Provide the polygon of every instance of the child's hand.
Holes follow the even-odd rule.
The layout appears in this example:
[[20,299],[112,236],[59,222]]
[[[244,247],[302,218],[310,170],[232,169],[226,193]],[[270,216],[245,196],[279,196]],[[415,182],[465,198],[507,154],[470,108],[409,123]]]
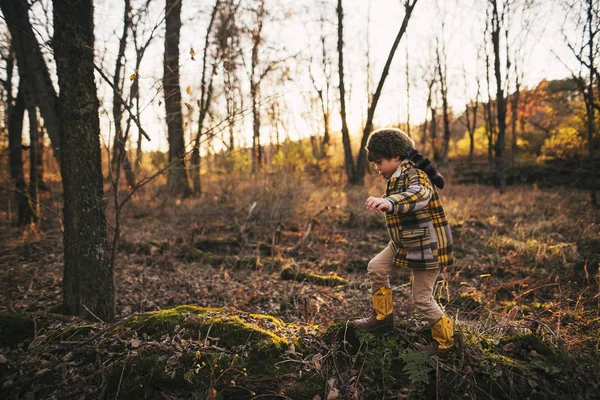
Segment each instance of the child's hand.
[[384,212],[389,210],[389,202],[383,198],[376,197],[370,196],[366,201],[366,208],[371,211],[380,211]]

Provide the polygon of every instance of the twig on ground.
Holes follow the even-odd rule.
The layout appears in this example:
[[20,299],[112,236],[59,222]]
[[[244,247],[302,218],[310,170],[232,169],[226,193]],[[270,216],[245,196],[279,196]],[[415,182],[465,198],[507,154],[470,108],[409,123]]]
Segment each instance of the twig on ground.
[[339,206],[325,206],[312,217],[308,221],[306,226],[304,235],[298,243],[285,252],[292,252],[296,250],[302,246],[306,241],[311,232],[313,224],[320,215],[326,211],[334,209],[339,209]]
[[84,304],[81,305],[95,318],[95,319],[101,323],[106,323],[96,315]]

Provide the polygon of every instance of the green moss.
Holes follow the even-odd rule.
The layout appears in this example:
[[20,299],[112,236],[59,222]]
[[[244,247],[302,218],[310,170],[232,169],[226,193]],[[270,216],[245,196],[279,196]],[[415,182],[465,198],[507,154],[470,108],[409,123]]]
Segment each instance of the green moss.
[[233,237],[219,237],[215,237],[205,238],[194,243],[194,247],[202,251],[218,253],[221,252],[229,252],[234,249],[239,249],[240,245],[240,239]]
[[0,347],[5,346],[10,346],[12,347],[24,341],[32,339],[35,333],[35,325],[32,319],[28,315],[17,313],[0,313]]
[[250,370],[254,370],[261,373],[270,372],[281,355],[290,345],[290,340],[277,333],[281,331],[290,330],[290,327],[275,317],[257,314],[249,314],[216,308],[206,308],[184,305],[172,309],[159,311],[133,319],[127,324],[133,329],[150,335],[173,334],[176,330],[181,334],[181,330],[186,330],[191,339],[207,340],[219,347],[229,349],[234,353],[243,350],[246,355],[242,364]]
[[304,282],[305,281],[319,285],[326,286],[340,286],[347,285],[348,282],[344,279],[334,274],[328,275],[327,276],[319,275],[308,272],[298,272],[296,268],[292,266],[288,266],[281,271],[280,276],[282,280],[292,280],[300,282]]
[[526,334],[524,335],[516,335],[500,341],[500,345],[510,348],[511,352],[519,354],[523,356],[531,353],[532,350],[539,354],[546,356],[553,356],[554,353],[549,346],[542,342],[542,341],[538,336],[531,334]]

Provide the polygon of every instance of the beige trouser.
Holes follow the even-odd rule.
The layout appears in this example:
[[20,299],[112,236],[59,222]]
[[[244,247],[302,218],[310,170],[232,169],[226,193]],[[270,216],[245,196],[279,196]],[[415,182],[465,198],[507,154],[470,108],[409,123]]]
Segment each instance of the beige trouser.
[[[439,273],[439,269],[427,270],[421,270],[413,269],[412,278],[412,301],[414,305],[431,324],[437,322],[444,314],[432,295],[434,286]],[[384,250],[377,255],[369,262],[367,270],[372,286],[372,293],[374,293],[382,287],[390,287],[389,274],[393,265],[394,254],[388,245]]]

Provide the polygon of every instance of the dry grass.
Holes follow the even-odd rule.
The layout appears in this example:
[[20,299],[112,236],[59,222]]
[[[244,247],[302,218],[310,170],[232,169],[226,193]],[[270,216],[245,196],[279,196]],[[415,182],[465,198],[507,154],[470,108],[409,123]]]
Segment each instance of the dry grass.
[[[183,304],[237,308],[245,312],[273,314],[291,323],[319,325],[322,330],[336,322],[367,313],[370,307],[369,293],[355,285],[333,287],[279,280],[279,271],[291,262],[300,271],[321,274],[336,273],[350,282],[367,282],[366,265],[389,241],[381,216],[364,210],[364,200],[370,195],[381,195],[384,186],[377,176],[368,177],[364,187],[347,187],[340,178],[339,171],[322,176],[284,170],[252,176],[238,174],[204,177],[204,194],[199,198],[175,200],[166,195],[158,182],[139,190],[122,214],[122,238],[116,266],[118,293],[118,315],[125,316],[135,312],[164,309]],[[588,193],[569,190],[539,189],[534,186],[512,186],[502,195],[491,187],[455,185],[451,181],[441,195],[454,235],[456,264],[442,273],[434,295],[456,321],[463,343],[473,345],[501,341],[514,335],[535,334],[545,342],[566,350],[592,355],[600,349],[600,271],[600,214],[587,203]],[[42,311],[61,302],[62,238],[59,218],[44,210],[40,226],[23,230],[1,224],[0,283],[0,311]],[[407,271],[394,271],[392,278],[398,320],[414,325],[424,324],[411,310]],[[336,206],[312,220],[310,235],[298,250],[290,251],[305,235],[308,222],[327,206]],[[213,245],[198,257],[187,251],[204,241]],[[42,201],[55,206],[60,192],[45,193]],[[8,194],[3,193],[2,218],[7,218]],[[109,200],[108,219],[114,225],[114,210]]]

